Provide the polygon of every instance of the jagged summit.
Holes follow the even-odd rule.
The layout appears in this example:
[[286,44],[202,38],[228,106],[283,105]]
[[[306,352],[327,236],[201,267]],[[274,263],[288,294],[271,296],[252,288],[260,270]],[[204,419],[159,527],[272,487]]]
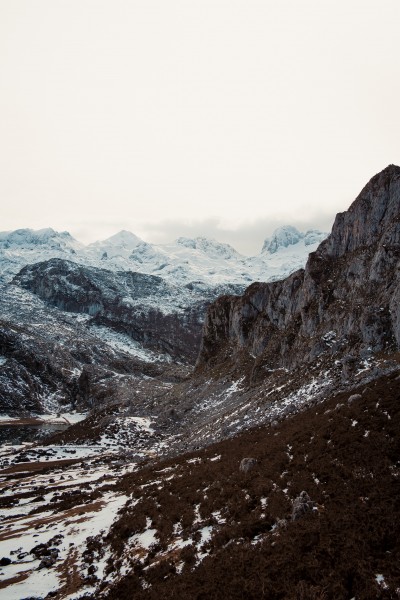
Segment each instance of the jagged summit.
[[271,237],[266,238],[263,245],[261,253],[264,254],[276,254],[280,249],[295,245],[301,242],[306,246],[321,242],[326,237],[326,233],[320,231],[316,229],[309,230],[303,233],[293,226],[287,225],[275,229]]
[[90,244],[89,243],[89,247],[97,247],[101,245],[106,245],[119,246],[133,249],[137,245],[143,241],[143,240],[133,233],[126,230],[122,230],[104,240],[99,240]]
[[359,202],[363,199],[378,197],[382,193],[389,188],[389,186],[400,178],[400,166],[391,164],[372,177],[364,187],[346,212],[352,212]]
[[378,173],[372,177],[363,189],[360,194],[361,197],[365,192],[375,190],[379,188],[384,187],[394,178],[400,177],[400,166],[393,164],[389,164],[388,166]]
[[399,222],[400,198],[400,166],[390,165],[382,171],[372,177],[351,205],[347,211],[337,214],[330,236],[326,240],[319,248],[317,252],[338,258],[346,253],[374,245],[379,241],[387,251],[392,247],[397,252],[400,239]]
[[51,228],[44,228],[39,230],[35,230],[27,228],[23,228],[12,231],[0,232],[0,248],[7,249],[14,247],[30,248],[47,245],[53,248],[70,248],[77,249],[83,246],[66,231],[58,232]]

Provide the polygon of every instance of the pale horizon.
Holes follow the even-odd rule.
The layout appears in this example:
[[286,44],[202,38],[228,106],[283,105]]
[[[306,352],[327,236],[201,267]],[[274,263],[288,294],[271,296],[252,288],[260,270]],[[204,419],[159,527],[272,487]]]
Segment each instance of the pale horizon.
[[0,231],[22,228],[66,230],[85,244],[111,236],[123,228],[152,243],[167,243],[179,236],[205,235],[230,244],[243,254],[255,254],[275,228],[288,223],[303,231],[312,227],[329,232],[336,214],[347,209],[371,177],[391,163],[399,163],[399,114],[400,83],[398,77],[400,3],[394,0],[379,3],[374,0],[289,2],[278,4],[269,0],[204,0],[201,4],[184,1],[72,0],[3,0],[0,5]]

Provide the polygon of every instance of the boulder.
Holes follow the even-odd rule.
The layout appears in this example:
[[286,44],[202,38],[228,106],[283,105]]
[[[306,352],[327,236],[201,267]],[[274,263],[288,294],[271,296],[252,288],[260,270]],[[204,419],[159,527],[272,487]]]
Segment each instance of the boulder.
[[302,517],[307,513],[312,511],[315,505],[313,501],[310,498],[306,491],[302,491],[298,497],[296,497],[293,503],[292,516],[293,521],[297,520]]
[[246,473],[253,469],[257,463],[257,460],[254,458],[243,458],[241,461],[239,469],[241,470],[239,471]]

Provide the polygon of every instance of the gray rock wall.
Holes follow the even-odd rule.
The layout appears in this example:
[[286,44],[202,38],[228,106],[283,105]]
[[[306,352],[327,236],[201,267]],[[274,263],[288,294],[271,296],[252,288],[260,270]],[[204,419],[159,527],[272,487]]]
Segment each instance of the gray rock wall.
[[256,283],[250,286],[241,297],[227,296],[218,299],[209,309],[206,317],[200,354],[197,364],[199,369],[224,361],[228,357],[250,355],[259,363],[272,368],[283,367],[290,368],[324,355],[367,355],[372,352],[390,352],[400,347],[400,168],[392,165],[371,179],[348,210],[337,215],[331,234],[309,257],[306,267],[282,281],[271,283]]

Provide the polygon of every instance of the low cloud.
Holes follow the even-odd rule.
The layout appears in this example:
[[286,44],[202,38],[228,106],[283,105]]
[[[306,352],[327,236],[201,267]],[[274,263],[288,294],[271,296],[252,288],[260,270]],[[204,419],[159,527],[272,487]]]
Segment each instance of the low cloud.
[[188,222],[169,220],[156,223],[147,223],[142,225],[139,231],[134,231],[143,239],[149,242],[158,244],[170,242],[181,236],[190,237],[205,236],[231,245],[238,251],[246,255],[254,255],[260,252],[265,239],[271,235],[276,228],[285,225],[291,225],[304,232],[309,229],[318,229],[329,233],[335,216],[331,214],[320,214],[305,220],[297,217],[287,220],[268,218],[258,219],[257,221],[244,223],[237,228],[229,228],[223,225],[219,219],[211,218],[194,222]]
[[[254,221],[244,222],[237,226],[227,223],[216,217],[212,217],[202,220],[165,220],[149,222],[139,222],[121,218],[97,219],[83,219],[79,221],[50,223],[45,220],[35,223],[19,225],[36,228],[51,227],[59,231],[67,230],[77,239],[85,244],[105,239],[124,229],[130,231],[138,236],[146,242],[158,244],[170,243],[179,237],[191,237],[204,236],[229,244],[242,254],[250,256],[260,253],[265,239],[271,235],[275,229],[284,225],[292,225],[304,232],[310,229],[317,229],[330,233],[335,214],[321,212],[317,214],[311,214],[303,212],[302,218],[297,213],[294,217],[281,216],[260,218]],[[9,229],[15,229],[14,223],[10,223]]]

